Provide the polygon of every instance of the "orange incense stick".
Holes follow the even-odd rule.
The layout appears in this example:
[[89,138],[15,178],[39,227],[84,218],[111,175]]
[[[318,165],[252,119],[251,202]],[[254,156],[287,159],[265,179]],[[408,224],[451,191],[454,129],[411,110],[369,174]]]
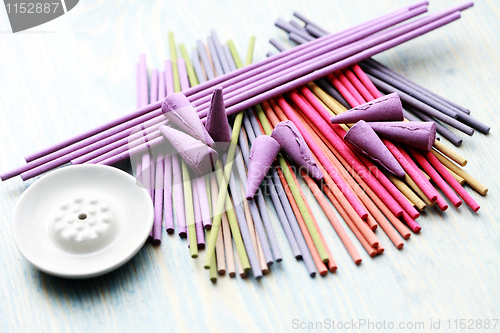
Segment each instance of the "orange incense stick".
[[323,190],[332,203],[337,209],[337,210],[351,230],[355,235],[371,258],[377,255],[377,250],[370,246],[359,230],[356,226],[352,221],[350,217],[345,211],[342,206],[337,199],[330,190],[328,186],[323,184]]
[[[397,233],[390,225],[379,209],[384,205],[384,210],[387,214],[391,214],[394,218],[391,221],[395,227],[405,239],[408,239],[411,235],[409,231],[399,219],[398,219],[389,211],[385,205],[367,185],[357,173],[350,169],[349,169],[356,180],[360,185],[369,195],[375,199],[373,203],[368,197],[366,198],[368,203],[367,207],[371,214],[370,217],[375,219],[381,226],[391,240],[398,249],[402,248],[404,243],[403,242]],[[329,143],[328,148],[324,148],[324,151],[329,151],[336,153],[337,157],[344,166],[349,167],[347,162]],[[339,170],[343,169],[342,165],[336,164],[337,169]],[[332,154],[331,156],[332,160],[339,162]],[[360,193],[364,193],[362,189],[360,189]]]
[[[354,262],[359,265],[362,261],[361,257],[351,241],[349,237],[335,215],[333,210],[322,193],[318,186],[311,177],[306,174],[303,170],[302,172],[302,176],[305,180],[319,204],[332,225]],[[381,246],[379,243],[379,247]]]
[[326,275],[328,270],[325,265],[322,261],[317,250],[314,245],[313,241],[305,224],[305,222],[295,201],[292,194],[287,182],[279,166],[275,166],[286,194],[289,200],[302,232],[307,245],[310,251],[319,273],[322,276]]
[[[329,173],[325,170],[323,165],[319,162],[318,165],[321,164],[323,167],[322,171],[324,176],[325,181],[330,188],[332,188],[333,193],[337,196],[338,199],[346,209],[351,216],[352,219],[371,246],[375,248],[378,246],[379,241],[378,239],[370,228],[359,216],[356,212],[353,207],[343,194],[343,193],[338,187],[336,183],[331,178]],[[285,111],[280,107],[276,107],[275,110],[276,114],[280,114],[283,119],[288,119],[294,122],[300,132],[301,127],[304,132],[305,130],[304,125],[300,121],[290,105],[285,101],[283,97],[279,97],[279,103],[285,107],[286,111]],[[272,103],[273,108],[278,105],[276,103]]]
[[[322,172],[324,176],[324,180],[328,186],[332,189],[332,192],[336,195],[338,200],[342,205],[351,217],[352,220],[363,235],[365,239],[369,242],[371,247],[377,247],[379,242],[377,238],[371,229],[367,225],[359,216],[343,195],[339,188],[338,188],[324,168],[324,167],[318,160],[315,154],[313,153],[316,159],[316,161]],[[280,120],[284,121],[289,119],[285,114],[282,109],[278,106],[274,100],[270,100],[271,105],[275,111],[274,111],[280,118]],[[278,122],[277,118],[275,118],[275,122]],[[271,115],[272,108],[270,112]]]
[[299,183],[295,173],[292,170],[289,164],[287,163],[290,169],[293,178],[298,188],[300,194],[306,205],[308,211],[311,216],[312,219],[314,224],[318,231],[318,233],[328,255],[329,259],[327,264],[329,269],[331,272],[335,272],[337,270],[337,266],[335,262],[332,254],[328,247],[320,228],[313,214],[312,210]]

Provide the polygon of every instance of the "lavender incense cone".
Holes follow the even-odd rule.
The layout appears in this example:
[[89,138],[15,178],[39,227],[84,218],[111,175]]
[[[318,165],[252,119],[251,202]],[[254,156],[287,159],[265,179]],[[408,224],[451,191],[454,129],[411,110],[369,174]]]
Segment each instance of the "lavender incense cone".
[[209,143],[206,137],[203,125],[196,111],[183,93],[175,93],[166,97],[162,107],[162,111],[166,118],[170,120],[174,124],[181,130],[189,135],[206,144]]
[[159,130],[164,137],[168,140],[190,168],[199,176],[205,175],[213,170],[213,161],[217,160],[218,156],[217,152],[200,141],[190,136],[183,132],[168,126],[161,126]]
[[397,93],[392,93],[358,106],[331,118],[331,122],[336,124],[355,123],[361,120],[368,122],[387,121],[403,121],[403,110],[401,101]]
[[318,180],[322,179],[323,175],[313,158],[311,152],[304,139],[295,125],[290,121],[283,121],[278,124],[272,132],[271,136],[280,144],[281,150],[287,154],[300,168],[305,168],[308,174]]
[[252,200],[256,192],[281,148],[279,143],[272,137],[266,135],[258,136],[251,147],[250,156],[250,162],[248,172],[246,198]]
[[429,151],[432,149],[436,136],[436,126],[434,122],[369,122],[368,125],[379,135],[388,139],[406,144],[413,147],[424,150]]
[[360,120],[348,131],[344,137],[344,140],[363,153],[381,165],[390,172],[399,177],[404,177],[405,172],[401,166],[374,131],[365,121]]
[[231,132],[225,110],[223,96],[223,90],[220,86],[214,90],[214,92],[212,96],[210,108],[209,112],[207,116],[207,120],[206,127],[208,132],[215,142],[230,142],[231,138]]

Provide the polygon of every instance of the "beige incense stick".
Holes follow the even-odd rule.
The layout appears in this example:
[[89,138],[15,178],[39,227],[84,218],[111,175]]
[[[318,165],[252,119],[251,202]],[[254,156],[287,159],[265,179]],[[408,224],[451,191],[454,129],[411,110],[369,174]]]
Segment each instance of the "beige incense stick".
[[427,206],[427,204],[417,195],[404,182],[397,177],[393,175],[388,175],[388,177],[398,189],[399,190],[406,196],[413,205],[415,205],[418,210],[423,211]]
[[488,188],[482,184],[473,177],[449,160],[447,158],[436,151],[432,150],[433,155],[445,166],[455,173],[461,177],[465,179],[466,183],[483,196],[487,194]]

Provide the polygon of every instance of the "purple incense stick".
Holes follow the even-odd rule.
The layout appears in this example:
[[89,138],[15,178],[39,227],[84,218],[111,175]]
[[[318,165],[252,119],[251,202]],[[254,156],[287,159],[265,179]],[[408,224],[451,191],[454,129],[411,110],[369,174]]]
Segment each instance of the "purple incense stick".
[[192,51],[192,62],[195,72],[197,78],[200,83],[202,83],[206,82],[206,79],[201,66],[198,50],[194,49]]
[[372,66],[367,66],[363,63],[359,65],[367,72],[394,87],[430,106],[437,110],[454,118],[468,126],[477,130],[485,134],[489,133],[490,127],[473,118],[460,110],[456,111],[449,107],[440,103],[434,99],[429,97],[418,90],[395,78]]
[[453,127],[457,129],[470,136],[474,133],[473,129],[457,120],[446,115],[438,111],[424,103],[418,100],[396,88],[369,74],[367,75],[377,88],[387,93],[397,92],[400,97],[402,101],[405,105],[409,105],[414,108]]
[[456,111],[461,111],[467,114],[470,114],[470,110],[467,109],[451,101],[450,101],[443,97],[414,82],[372,58],[364,60],[367,64],[377,66],[376,68],[409,85],[430,97],[443,104],[450,107]]
[[[164,176],[164,152],[161,148],[155,149],[153,154],[155,167],[154,168],[154,173],[152,173],[152,184],[154,185],[151,189],[153,193],[154,219],[152,234],[152,244],[160,244],[162,232],[163,210],[163,202],[164,196],[163,192]],[[161,100],[164,99],[166,93],[164,72],[160,73],[156,70],[152,70],[151,101]],[[155,82],[157,82],[157,89],[155,89]],[[153,79],[156,75],[157,79]]]
[[[364,44],[362,39],[391,26],[404,21],[425,11],[425,9],[400,15],[384,22],[373,26],[361,32],[355,34],[342,37],[328,36],[324,38],[320,38],[303,45],[291,49],[298,49],[309,43],[310,47],[304,50],[300,49],[298,52],[279,59],[271,63],[267,63],[255,69],[248,71],[237,77],[231,78],[218,84],[228,92],[240,87],[256,81],[260,78],[266,78],[273,74],[283,75],[284,70],[289,70],[294,67],[301,67],[305,61],[308,61],[317,64],[321,63],[316,58],[328,58],[330,52],[334,54],[340,54],[338,48],[348,49],[353,48],[352,43],[357,42],[357,45]],[[210,87],[195,93],[188,96],[189,100],[197,105],[207,102],[213,89],[214,85]],[[311,66],[309,73],[322,65]],[[276,55],[289,54],[289,50]],[[367,45],[363,45],[359,50],[365,50]],[[223,76],[229,75],[242,70],[240,69]],[[330,61],[326,61],[325,65],[330,64],[335,60]],[[392,38],[387,32],[382,35]],[[415,27],[419,25],[414,23],[409,27]],[[267,60],[275,58],[274,56],[266,59]],[[399,31],[402,28],[395,28]],[[370,39],[377,39],[375,36]],[[212,81],[218,81],[218,78]],[[251,65],[244,68],[253,66]],[[210,82],[209,80],[205,85]],[[315,42],[320,41],[320,43]]]
[[191,182],[192,190],[192,194],[194,214],[195,222],[196,234],[198,249],[205,249],[205,240],[202,222],[201,204],[199,198],[199,193],[197,187],[196,182]]
[[308,41],[310,41],[314,40],[314,38],[310,36],[304,31],[299,28],[293,26],[292,24],[288,23],[281,19],[278,19],[275,23],[276,26],[284,30],[289,33],[295,32],[293,33],[295,33],[302,38]]
[[219,58],[217,55],[217,51],[213,40],[211,36],[210,35],[207,39],[209,49],[215,70],[215,77],[219,77],[224,74]]
[[[447,10],[389,30],[364,40],[358,41],[352,44],[348,44],[346,38],[329,46],[344,46],[340,48],[312,59],[308,56],[316,53],[312,51],[309,55],[292,60],[295,65],[280,72],[281,66],[271,69],[267,73],[263,73],[242,81],[227,88],[226,93],[230,91],[224,103],[227,107],[256,95],[269,89],[285,90],[281,87],[288,87],[287,82],[294,79],[304,81],[319,78],[319,73],[325,74],[329,73],[340,64],[352,65],[353,59],[362,59],[372,52],[378,53],[403,42],[413,38],[460,17],[459,12],[443,17],[449,10]],[[208,105],[207,97],[202,97],[196,101],[190,100],[197,106],[201,118],[205,117]],[[310,58],[304,62],[304,58]]]
[[182,176],[181,163],[180,159],[179,154],[175,153],[171,155],[172,161],[172,167],[173,175],[172,179],[173,183],[174,202],[177,224],[179,235],[181,238],[185,238],[187,235],[187,230],[186,217],[184,209],[184,201],[183,180]]
[[174,234],[174,224],[173,213],[172,198],[173,200],[172,193],[172,155],[166,154],[164,160],[164,183],[163,187],[164,195],[164,213],[165,225],[166,231],[170,234]]
[[206,75],[208,79],[209,80],[214,79],[215,75],[212,69],[212,64],[211,64],[207,54],[206,51],[204,44],[199,40],[197,42],[198,49],[197,50],[202,61],[205,71]]
[[211,33],[212,38],[215,48],[216,51],[223,70],[224,74],[231,72],[231,68],[229,67],[228,60],[225,55],[221,44],[219,41],[217,34],[215,30],[212,30]]
[[[274,183],[271,178],[266,184],[272,188],[271,198],[279,219],[289,243],[293,254],[296,259],[302,258],[302,255],[292,231],[289,223],[287,219],[281,203],[277,195],[276,190],[274,187]],[[252,144],[255,139],[256,138],[249,119],[248,118],[247,112],[245,112],[243,122],[247,136],[248,141]],[[244,136],[240,134],[241,141],[240,145],[246,165],[249,165],[249,150],[248,142],[244,138]],[[263,180],[266,181],[266,178]]]
[[[289,201],[278,174],[274,166],[271,170],[272,182],[270,181],[268,185],[272,194],[274,189],[277,193],[282,205],[297,243],[301,252],[302,258],[311,277],[316,276],[316,268],[308,247],[306,243],[299,225]],[[256,136],[262,135],[255,113],[251,110],[247,110],[247,113],[250,119],[253,130]]]
[[[455,12],[443,18],[406,33],[400,36],[365,50],[362,48],[353,48],[351,55],[343,60],[319,69],[313,72],[308,71],[312,68],[308,66],[269,82],[263,84],[256,88],[247,91],[232,99],[226,100],[226,111],[228,115],[234,114],[240,111],[291,90],[307,83],[315,80],[335,71],[352,65],[364,59],[403,43],[426,33],[460,18],[460,12]],[[207,110],[199,110],[200,118],[205,118]]]
[[[27,162],[31,161],[51,153],[102,132],[150,112],[157,110],[161,107],[161,102],[157,102],[114,120],[90,130],[58,143],[25,157]],[[307,45],[291,49],[283,54],[279,54],[271,58],[260,61],[249,66],[246,66],[233,73],[220,77],[216,80],[207,81],[205,84],[192,88],[185,93],[191,94],[204,89],[209,86],[218,84],[232,77],[238,76],[250,70],[277,60],[294,53],[314,46],[315,40]],[[335,34],[329,35],[336,37],[350,34],[353,29],[355,29],[359,26],[354,27]],[[329,36],[327,36],[322,39],[318,39],[317,43],[327,40]],[[377,19],[366,22],[360,26],[364,26]],[[395,12],[399,12],[405,8],[404,8]],[[413,6],[410,6],[405,9],[411,8]],[[217,65],[214,61],[214,65],[217,66]]]

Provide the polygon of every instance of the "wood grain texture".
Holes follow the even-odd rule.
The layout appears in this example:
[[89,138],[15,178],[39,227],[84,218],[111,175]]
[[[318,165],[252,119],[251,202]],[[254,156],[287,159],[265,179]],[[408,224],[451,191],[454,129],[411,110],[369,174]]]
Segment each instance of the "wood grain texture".
[[[359,244],[355,243],[363,259],[361,266],[355,266],[327,220],[310,194],[315,215],[339,267],[337,273],[311,279],[302,262],[295,261],[278,221],[272,216],[284,258],[283,262],[272,266],[271,273],[260,280],[222,277],[214,286],[202,266],[203,259],[190,259],[186,241],[165,233],[161,247],[146,246],[125,266],[104,276],[86,280],[66,280],[46,275],[33,268],[19,253],[11,237],[10,225],[14,207],[20,195],[32,181],[24,183],[18,178],[0,183],[0,331],[5,332],[132,332],[153,330],[185,332],[190,330],[212,332],[292,331],[292,320],[309,321],[364,319],[374,321],[410,322],[435,320],[460,319],[491,319],[500,317],[500,238],[498,157],[500,153],[498,130],[500,126],[498,74],[500,70],[500,2],[493,0],[481,0],[458,21],[377,56],[378,60],[423,85],[471,109],[473,116],[491,125],[491,134],[465,137],[460,153],[469,159],[466,170],[490,188],[488,195],[483,197],[468,189],[482,207],[477,215],[464,206],[441,214],[435,209],[428,209],[418,221],[423,227],[421,235],[413,235],[401,251],[396,250],[382,231],[376,231],[386,250],[382,256],[370,260]],[[25,33],[16,34],[0,33],[0,170],[4,171],[23,163],[23,156],[133,110],[135,106],[135,66],[140,52],[146,52],[149,68],[161,68],[169,53],[167,31],[174,30],[177,42],[194,48],[197,39],[205,38],[213,27],[223,42],[231,37],[242,56],[251,35],[257,36],[255,60],[262,59],[272,48],[267,42],[272,36],[287,44],[286,35],[272,24],[279,16],[289,20],[296,9],[331,31],[338,31],[412,3],[408,0],[386,1],[353,0],[349,1],[293,0],[263,1],[87,1],[82,1],[67,15]],[[459,0],[433,0],[429,9],[435,11],[458,4]],[[0,10],[0,31],[10,30],[5,12]]]

